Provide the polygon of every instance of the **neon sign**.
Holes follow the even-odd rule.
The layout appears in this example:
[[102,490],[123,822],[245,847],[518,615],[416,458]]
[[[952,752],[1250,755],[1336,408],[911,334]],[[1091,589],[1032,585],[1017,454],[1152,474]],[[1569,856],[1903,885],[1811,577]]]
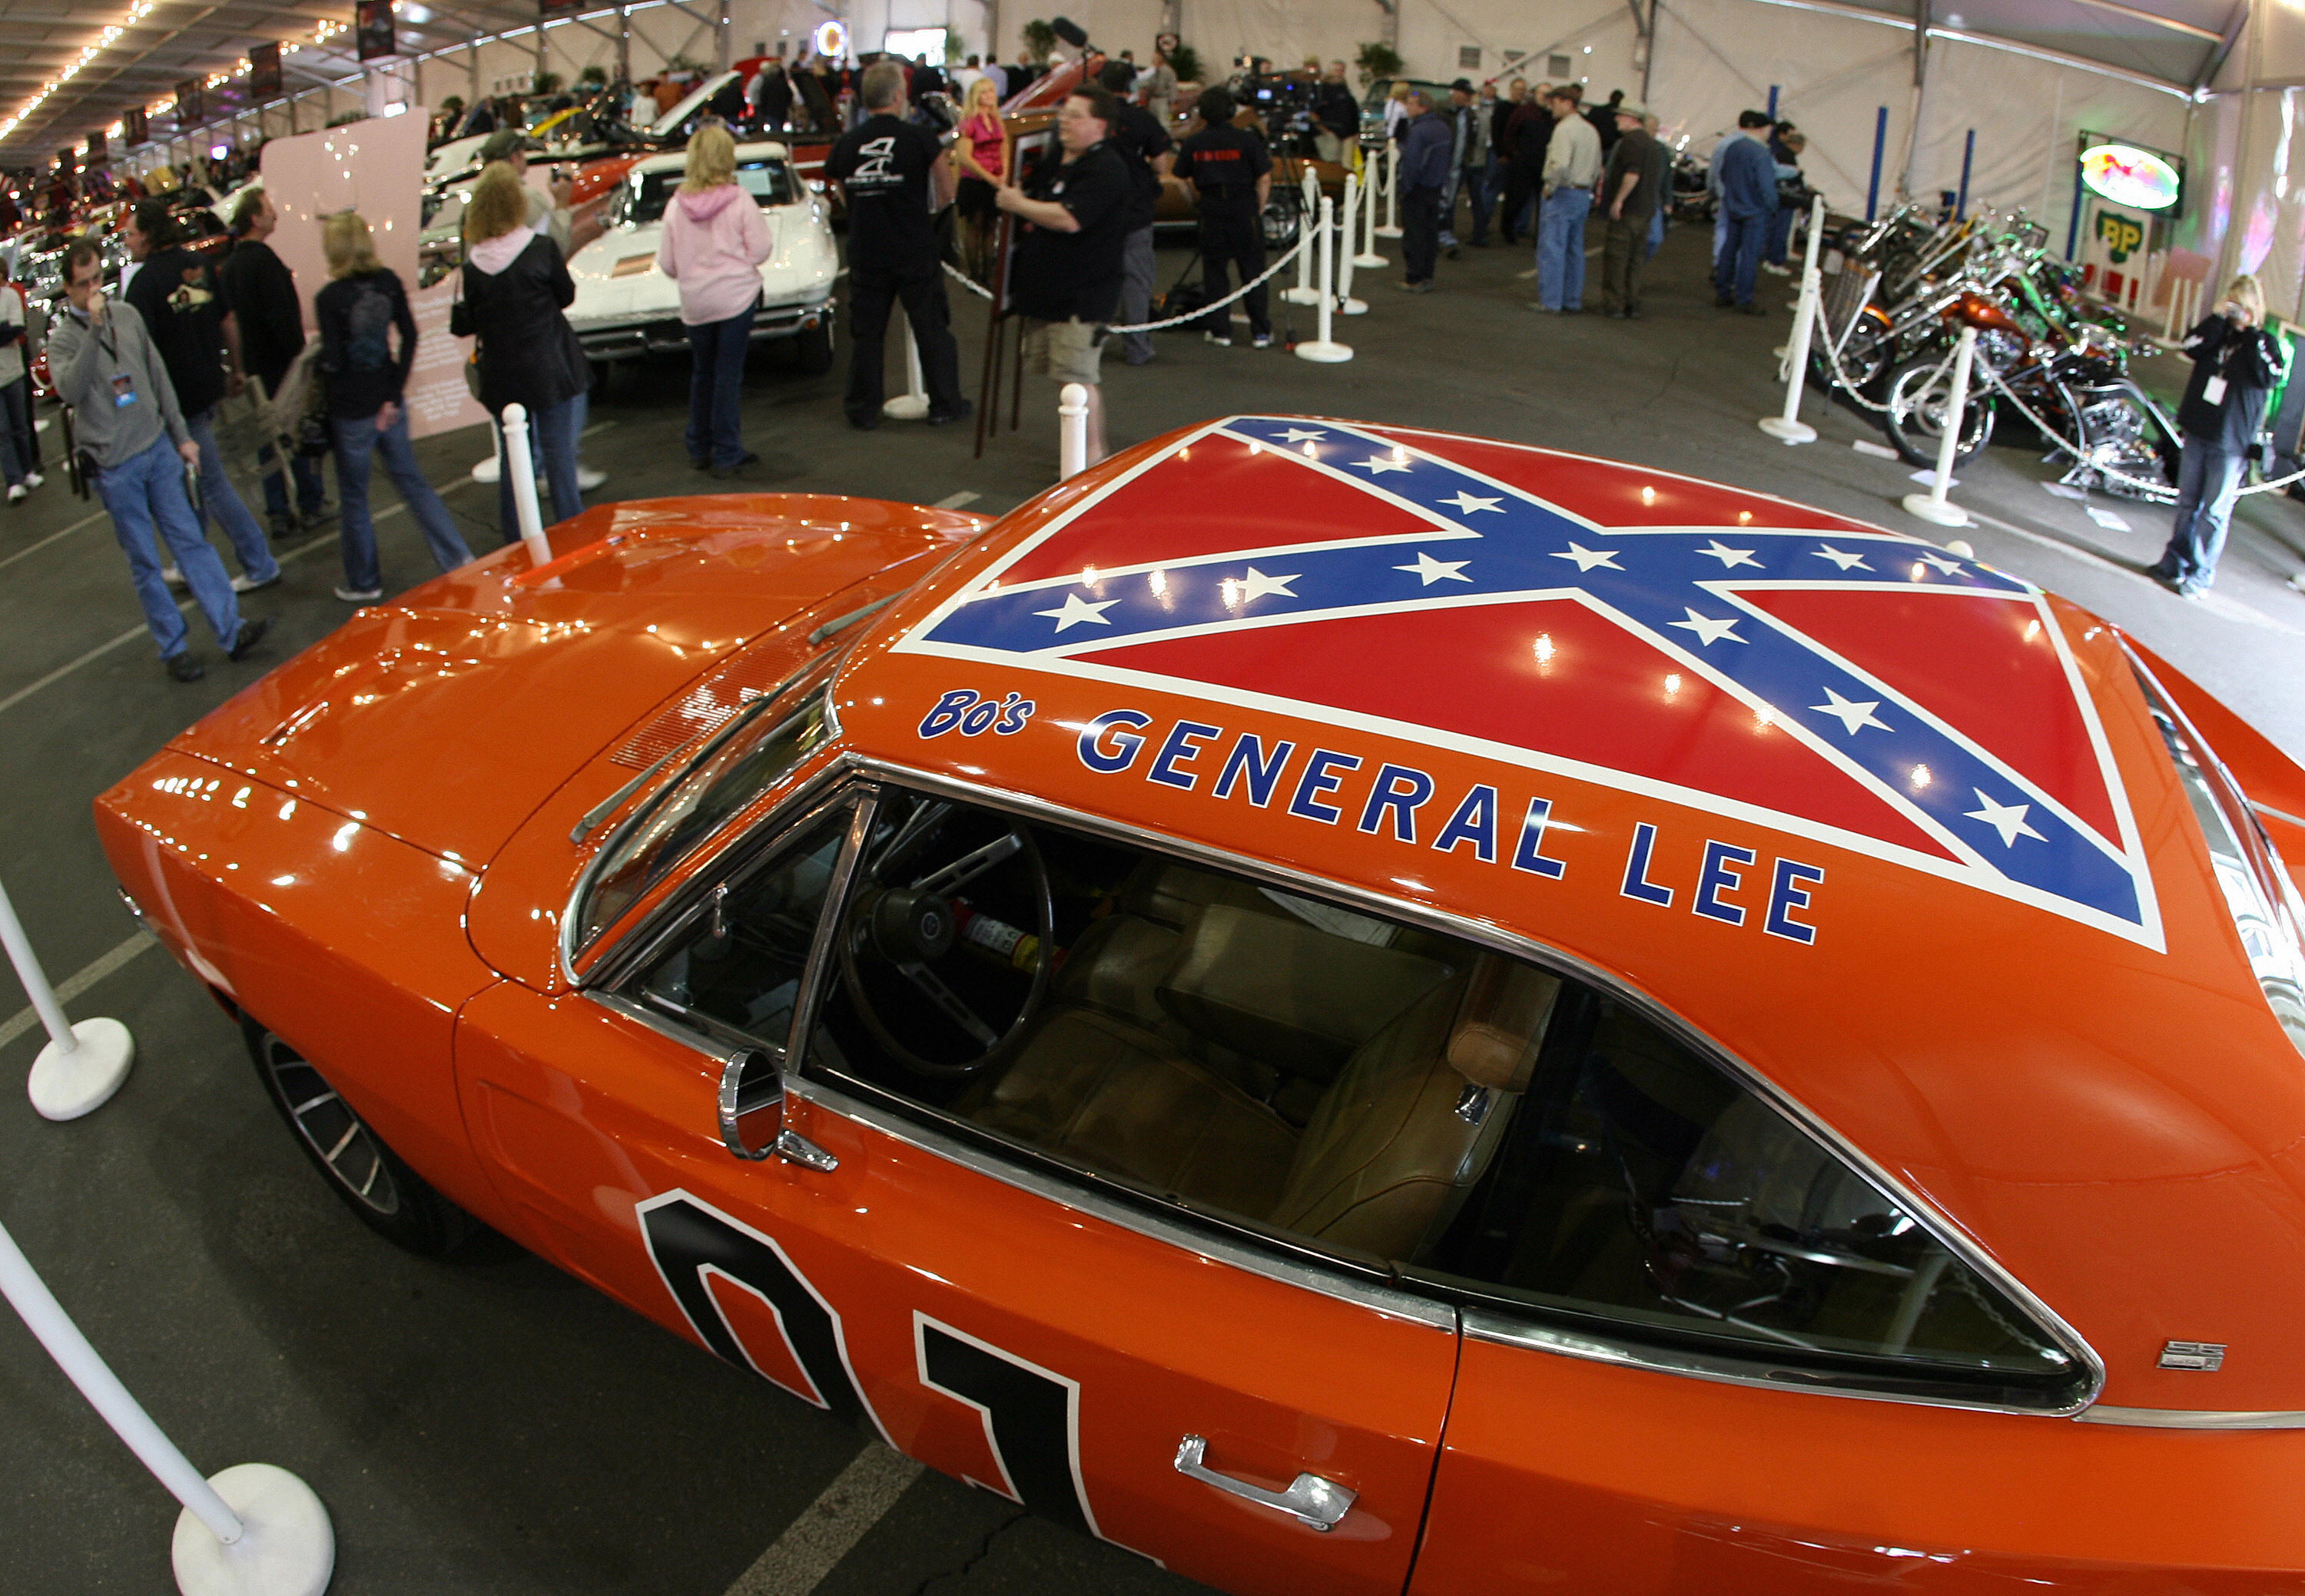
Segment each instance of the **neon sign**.
[[2084,150],[2080,157],[2082,182],[2093,192],[2113,203],[2154,212],[2176,205],[2182,192],[2182,175],[2170,163],[2146,150],[2118,144],[2101,144]]
[[848,42],[847,30],[842,22],[833,18],[820,23],[813,33],[812,42],[818,55],[837,60],[845,56]]

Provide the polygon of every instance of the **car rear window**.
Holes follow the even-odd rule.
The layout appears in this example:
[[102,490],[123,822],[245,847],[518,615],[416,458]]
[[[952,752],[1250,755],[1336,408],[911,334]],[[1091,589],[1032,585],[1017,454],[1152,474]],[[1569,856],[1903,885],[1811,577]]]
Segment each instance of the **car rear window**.
[[[736,169],[736,181],[762,207],[794,203],[799,195],[789,165],[782,158],[764,158],[740,161]],[[659,222],[684,178],[678,169],[637,175],[634,180],[630,219],[641,225]]]

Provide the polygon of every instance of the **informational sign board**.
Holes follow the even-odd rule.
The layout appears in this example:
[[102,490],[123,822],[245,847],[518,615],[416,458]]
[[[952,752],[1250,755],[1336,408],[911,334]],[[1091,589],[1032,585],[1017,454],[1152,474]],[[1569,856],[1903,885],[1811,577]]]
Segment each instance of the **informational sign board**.
[[392,0],[359,0],[355,14],[356,58],[361,61],[388,58],[397,55]]
[[398,117],[367,119],[334,129],[269,140],[263,148],[261,168],[268,195],[281,221],[269,243],[295,276],[309,332],[313,296],[329,279],[319,229],[324,218],[344,209],[357,210],[370,226],[380,262],[400,277],[419,330],[416,357],[404,396],[412,435],[420,438],[481,423],[489,418],[466,390],[463,370],[472,345],[448,336],[447,326],[459,275],[454,274],[428,289],[418,288],[422,175],[429,115],[420,107]]
[[2184,215],[2184,164],[2182,157],[2139,146],[2120,139],[2082,130],[2078,136],[2079,182],[2083,189],[2113,205],[2130,210],[2173,218]]
[[123,115],[123,148],[132,148],[149,141],[148,113],[142,106],[129,107]]
[[264,101],[279,98],[284,90],[280,45],[277,41],[251,45],[248,55],[250,69],[248,82],[250,95],[254,100]]
[[202,82],[197,79],[189,79],[177,83],[175,92],[175,122],[179,130],[189,130],[203,120]]

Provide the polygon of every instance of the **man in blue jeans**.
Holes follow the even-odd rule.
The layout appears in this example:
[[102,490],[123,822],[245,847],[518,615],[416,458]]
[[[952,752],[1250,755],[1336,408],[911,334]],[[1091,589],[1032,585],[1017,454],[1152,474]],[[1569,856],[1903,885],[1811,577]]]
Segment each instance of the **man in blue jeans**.
[[67,309],[56,319],[48,344],[51,378],[76,419],[76,443],[98,466],[97,484],[128,560],[137,596],[169,675],[178,681],[199,681],[205,669],[190,653],[188,627],[161,575],[153,548],[156,530],[176,561],[221,647],[233,661],[244,657],[265,636],[268,621],[242,619],[233,585],[194,518],[184,485],[184,469],[200,455],[182,414],[169,378],[132,306],[108,304],[101,289],[99,252],[85,239],[73,242],[64,257]]
[[1555,124],[1547,144],[1537,228],[1536,261],[1540,297],[1531,308],[1552,313],[1580,312],[1586,263],[1586,225],[1603,165],[1599,137],[1588,120],[1578,113],[1580,94],[1572,83],[1556,89],[1547,104]]
[[1748,110],[1739,115],[1739,132],[1730,138],[1719,161],[1719,206],[1726,225],[1714,269],[1716,307],[1733,307],[1748,314],[1765,314],[1753,297],[1767,227],[1776,218],[1778,204],[1774,163],[1761,138],[1771,124],[1765,113]]

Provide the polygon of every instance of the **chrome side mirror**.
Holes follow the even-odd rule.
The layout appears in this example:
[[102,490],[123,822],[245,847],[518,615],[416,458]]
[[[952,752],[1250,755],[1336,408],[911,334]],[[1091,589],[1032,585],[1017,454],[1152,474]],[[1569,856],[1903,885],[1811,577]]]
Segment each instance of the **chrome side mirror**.
[[718,1095],[718,1114],[720,1138],[730,1153],[742,1160],[761,1161],[773,1154],[783,1122],[784,1088],[778,1063],[762,1049],[742,1049],[723,1060]]

